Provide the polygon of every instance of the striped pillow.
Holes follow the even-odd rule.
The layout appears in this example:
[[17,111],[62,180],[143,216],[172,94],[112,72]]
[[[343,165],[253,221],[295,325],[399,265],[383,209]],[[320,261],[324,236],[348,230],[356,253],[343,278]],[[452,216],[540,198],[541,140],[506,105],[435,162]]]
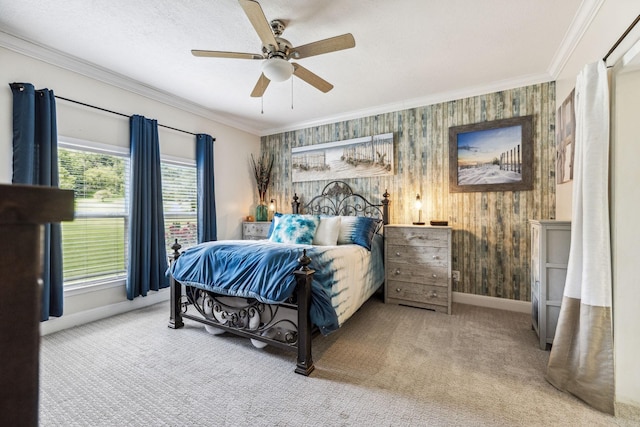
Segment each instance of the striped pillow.
[[357,244],[371,251],[371,242],[372,240],[380,220],[368,217],[356,216],[342,216],[341,219],[340,232],[338,238],[338,244]]

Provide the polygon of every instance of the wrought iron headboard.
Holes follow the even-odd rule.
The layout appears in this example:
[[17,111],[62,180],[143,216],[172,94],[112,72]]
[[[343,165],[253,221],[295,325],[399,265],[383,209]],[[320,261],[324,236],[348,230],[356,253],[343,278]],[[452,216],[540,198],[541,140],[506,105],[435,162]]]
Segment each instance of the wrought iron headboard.
[[388,190],[382,195],[384,200],[379,204],[373,204],[363,196],[354,192],[348,184],[343,181],[332,181],[325,186],[321,194],[314,197],[307,203],[300,207],[297,194],[294,197],[292,205],[294,213],[299,213],[323,215],[356,216],[364,216],[379,219],[381,220],[381,226],[389,223],[389,214],[388,207],[390,202]]

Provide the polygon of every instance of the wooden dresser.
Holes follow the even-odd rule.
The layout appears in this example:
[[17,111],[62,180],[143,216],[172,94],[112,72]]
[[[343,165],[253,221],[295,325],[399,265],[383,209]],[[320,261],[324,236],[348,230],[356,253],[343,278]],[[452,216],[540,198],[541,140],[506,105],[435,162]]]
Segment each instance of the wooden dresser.
[[399,304],[429,309],[444,313],[451,314],[451,227],[440,226],[387,225],[384,227],[385,245],[385,303]]
[[244,221],[242,228],[242,240],[257,240],[266,239],[268,234],[269,229],[271,225],[271,221],[262,221],[250,222]]

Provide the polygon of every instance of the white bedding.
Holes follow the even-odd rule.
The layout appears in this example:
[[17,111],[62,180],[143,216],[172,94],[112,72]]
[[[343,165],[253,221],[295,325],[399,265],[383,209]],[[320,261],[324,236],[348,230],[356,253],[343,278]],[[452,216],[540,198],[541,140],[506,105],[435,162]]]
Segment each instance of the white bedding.
[[368,300],[384,281],[384,269],[382,251],[382,237],[377,235],[370,251],[356,244],[332,246],[330,252],[334,259],[333,264],[337,271],[337,282],[333,287],[331,298],[332,305],[336,312],[340,326],[356,312],[366,300]]

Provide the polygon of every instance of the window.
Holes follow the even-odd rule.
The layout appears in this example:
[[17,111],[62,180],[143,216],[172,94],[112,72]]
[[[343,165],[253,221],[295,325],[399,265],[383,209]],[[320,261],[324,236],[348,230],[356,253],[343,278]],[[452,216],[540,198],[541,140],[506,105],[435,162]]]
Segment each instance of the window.
[[163,159],[161,163],[163,200],[166,243],[169,248],[177,238],[183,249],[197,244],[197,176],[195,164],[191,164]]
[[[59,171],[61,188],[74,190],[75,202],[75,221],[62,223],[63,267],[64,285],[71,287],[126,279],[128,251],[128,220],[129,168],[128,148],[105,146],[99,144],[60,137],[59,142]],[[162,158],[161,165],[167,251],[176,238],[184,249],[197,243],[197,183],[195,162]]]
[[60,141],[59,152],[60,188],[75,190],[75,221],[62,223],[63,267],[63,274],[65,286],[82,283],[118,279],[126,276],[127,226],[128,217],[126,198],[128,190],[128,158],[122,153],[64,143]]

